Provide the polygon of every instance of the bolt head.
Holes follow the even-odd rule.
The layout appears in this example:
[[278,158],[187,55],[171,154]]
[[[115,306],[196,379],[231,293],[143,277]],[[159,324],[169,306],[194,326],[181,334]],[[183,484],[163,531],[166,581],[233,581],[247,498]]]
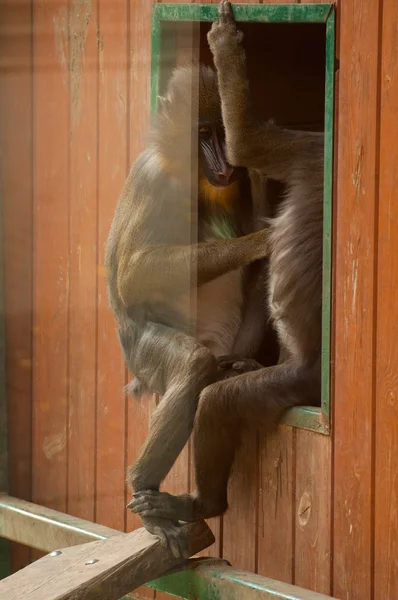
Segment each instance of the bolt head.
[[85,564],[88,565],[94,564],[98,562],[98,559],[94,559],[96,558],[88,560]]
[[56,551],[52,551],[50,554],[51,557],[55,557],[61,555],[62,553],[61,551],[57,550]]

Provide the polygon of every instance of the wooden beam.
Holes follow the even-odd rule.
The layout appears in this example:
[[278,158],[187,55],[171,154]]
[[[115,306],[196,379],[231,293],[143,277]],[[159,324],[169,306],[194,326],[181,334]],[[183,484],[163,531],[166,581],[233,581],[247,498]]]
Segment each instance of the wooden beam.
[[[182,563],[162,547],[159,540],[142,528],[131,533],[55,551],[0,582],[0,595],[3,600],[67,600],[86,600],[98,598],[102,600],[116,600],[140,586],[160,576],[167,571]],[[209,528],[203,521],[181,526],[181,535],[186,538],[191,556],[214,543],[214,537]]]

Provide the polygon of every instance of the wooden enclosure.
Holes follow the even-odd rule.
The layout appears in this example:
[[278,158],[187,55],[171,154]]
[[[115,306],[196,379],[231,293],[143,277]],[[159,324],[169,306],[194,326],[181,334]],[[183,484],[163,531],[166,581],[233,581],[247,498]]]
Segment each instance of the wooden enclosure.
[[[143,148],[150,114],[151,0],[0,0],[0,186],[4,270],[9,472],[9,490],[12,495],[119,530],[131,531],[141,522],[124,509],[129,495],[124,483],[126,466],[132,462],[146,435],[154,400],[137,402],[123,398],[126,373],[107,300],[104,279],[104,247],[115,205],[130,166]],[[206,554],[225,557],[234,566],[346,600],[395,600],[398,596],[398,344],[398,305],[394,290],[398,282],[398,206],[394,201],[398,172],[398,3],[394,0],[338,0],[336,7],[337,28],[334,151],[331,388],[331,435],[326,435],[283,424],[273,437],[247,435],[240,450],[230,487],[230,509],[224,518],[209,521],[217,541]],[[269,26],[281,50],[254,64],[252,77],[265,114],[293,127],[323,128],[323,33],[303,29],[281,35]],[[193,486],[190,450],[187,446],[164,485],[169,492],[183,492]],[[245,25],[251,57],[266,53],[267,40]],[[14,571],[39,554],[14,543],[11,550]],[[162,593],[141,587],[139,596],[165,598]],[[203,59],[208,61],[203,28],[201,44]]]

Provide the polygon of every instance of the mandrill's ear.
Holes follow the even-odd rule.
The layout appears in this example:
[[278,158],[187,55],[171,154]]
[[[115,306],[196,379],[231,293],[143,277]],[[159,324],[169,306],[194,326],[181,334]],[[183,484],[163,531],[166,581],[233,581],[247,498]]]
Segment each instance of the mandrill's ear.
[[169,97],[160,96],[159,95],[157,99],[158,103],[158,112],[162,114],[166,114],[171,111],[170,110],[171,105],[171,101]]

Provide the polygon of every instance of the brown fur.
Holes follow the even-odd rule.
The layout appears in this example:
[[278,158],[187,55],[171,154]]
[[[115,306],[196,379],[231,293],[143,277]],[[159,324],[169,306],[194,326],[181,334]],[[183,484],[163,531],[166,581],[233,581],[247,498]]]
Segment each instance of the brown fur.
[[[176,70],[171,80],[166,97],[162,99],[150,133],[148,146],[132,167],[118,203],[107,244],[106,265],[109,301],[115,315],[120,340],[127,365],[137,378],[129,389],[140,394],[146,391],[161,393],[163,397],[153,416],[148,437],[134,465],[129,472],[129,481],[134,491],[157,490],[190,436],[201,390],[218,378],[216,356],[242,351],[254,357],[266,332],[267,316],[261,306],[262,298],[255,279],[262,276],[257,264],[244,268],[251,263],[266,256],[267,230],[250,233],[254,228],[249,179],[246,171],[242,170],[240,179],[228,186],[209,193],[210,184],[203,190],[205,161],[200,158],[198,166],[199,196],[191,179],[198,143],[192,131],[192,117],[203,119],[215,128],[221,126],[221,109],[215,73],[210,68]],[[171,521],[143,517],[143,522],[149,530],[160,535],[177,556],[184,550],[178,547],[178,530]],[[229,232],[226,236],[213,229],[212,220],[217,215]]]
[[277,330],[281,351],[279,365],[262,368],[250,361],[227,359],[220,366],[246,368],[252,371],[210,385],[201,393],[194,428],[195,469],[197,490],[195,494],[175,497],[159,492],[142,493],[134,500],[133,510],[143,516],[165,517],[175,520],[192,520],[220,515],[227,507],[227,485],[240,433],[244,426],[275,425],[285,410],[293,406],[307,404],[319,405],[321,377],[321,313],[323,189],[323,134],[278,129],[273,123],[262,123],[256,115],[251,101],[247,76],[245,55],[229,1],[220,4],[220,22],[213,25],[208,37],[218,72],[223,118],[226,130],[227,154],[231,164],[244,166],[270,178],[282,181],[287,185],[287,193],[276,217],[270,220],[271,247],[267,294],[271,317]]

